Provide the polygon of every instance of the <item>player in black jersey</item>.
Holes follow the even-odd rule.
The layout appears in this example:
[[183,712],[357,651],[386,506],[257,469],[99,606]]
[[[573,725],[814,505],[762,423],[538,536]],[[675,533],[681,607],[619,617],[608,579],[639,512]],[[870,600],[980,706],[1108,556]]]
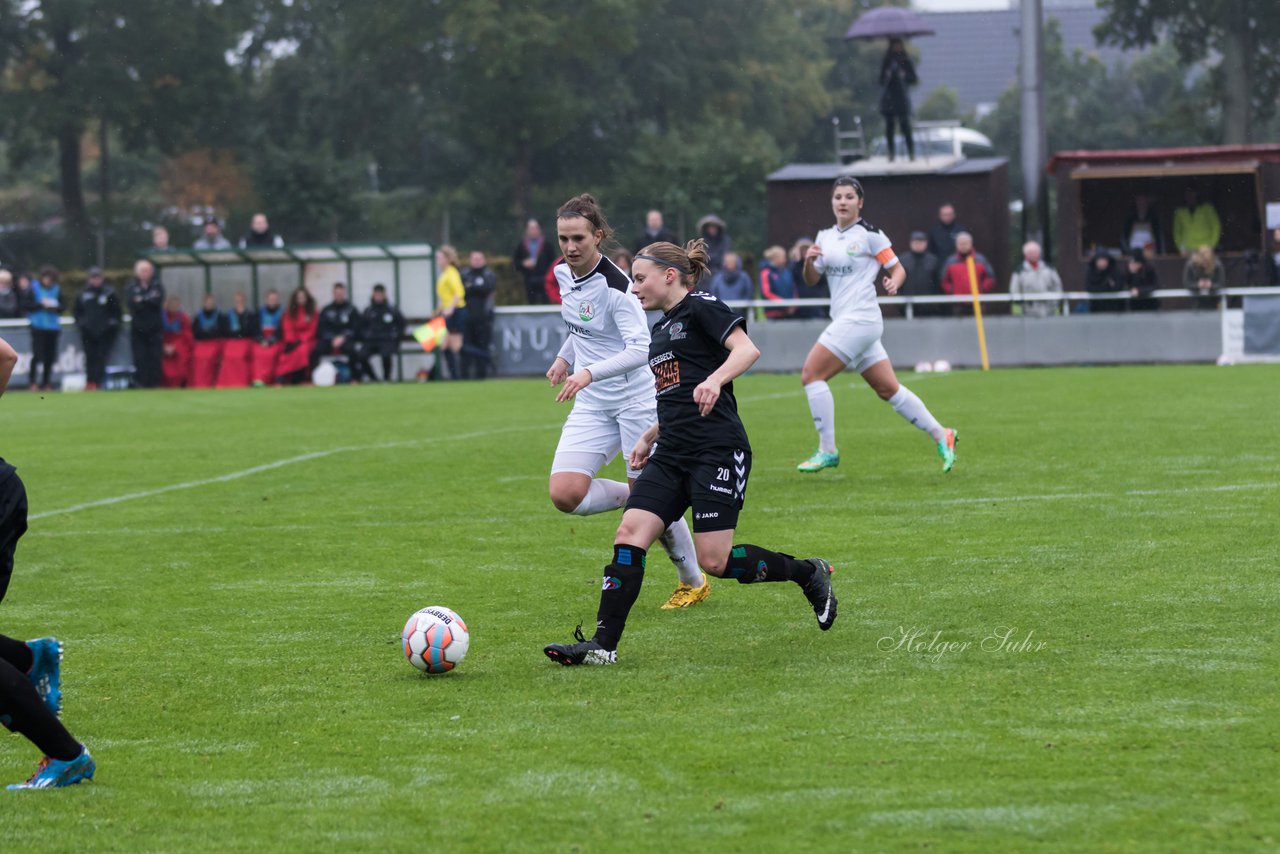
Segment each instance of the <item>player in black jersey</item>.
[[[67,786],[94,777],[95,764],[87,749],[73,738],[58,720],[61,704],[60,676],[61,644],[52,637],[23,642],[0,634],[0,724],[23,735],[45,753],[34,775],[24,783],[9,785],[9,789],[37,789]],[[24,484],[12,465],[0,458],[0,601],[4,598],[12,570],[17,542],[27,529],[27,499]],[[0,395],[5,390],[18,356],[8,343],[0,339]]]
[[543,652],[563,665],[616,664],[616,651],[627,617],[642,585],[647,549],[670,523],[692,506],[694,538],[699,565],[705,572],[746,584],[769,581],[793,581],[802,588],[824,632],[834,623],[838,609],[829,578],[833,568],[822,558],[801,559],[753,545],[732,542],[752,463],[749,443],[738,412],[731,382],[758,360],[759,352],[746,333],[744,320],[712,295],[691,290],[708,268],[705,242],[698,238],[682,249],[670,243],[651,244],[634,257],[633,291],[645,309],[665,312],[653,328],[648,360],[655,376],[658,423],[647,430],[631,452],[630,464],[642,471],[632,490],[615,538],[613,561],[605,568],[595,636],[588,640],[577,630],[578,643],[547,645]]

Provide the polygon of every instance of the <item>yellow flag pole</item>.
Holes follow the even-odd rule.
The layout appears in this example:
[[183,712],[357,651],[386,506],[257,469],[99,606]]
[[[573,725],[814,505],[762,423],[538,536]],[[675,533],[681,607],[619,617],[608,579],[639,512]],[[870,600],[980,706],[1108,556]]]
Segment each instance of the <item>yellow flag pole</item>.
[[983,371],[989,370],[989,361],[984,328],[974,256],[970,254],[966,259],[966,264],[973,302],[974,312]]

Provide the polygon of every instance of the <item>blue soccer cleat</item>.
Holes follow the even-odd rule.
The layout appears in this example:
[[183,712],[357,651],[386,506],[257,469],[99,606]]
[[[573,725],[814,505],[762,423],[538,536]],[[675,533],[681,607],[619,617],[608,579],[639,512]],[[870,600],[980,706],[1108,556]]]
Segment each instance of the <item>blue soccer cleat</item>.
[[60,686],[60,666],[64,647],[56,638],[46,637],[25,642],[33,654],[33,662],[28,677],[44,703],[55,716],[59,716],[62,708],[62,694]]
[[8,785],[7,790],[42,789],[67,787],[93,778],[96,770],[96,765],[87,748],[83,748],[80,755],[69,761],[56,760],[46,757],[42,759],[33,775],[26,782]]

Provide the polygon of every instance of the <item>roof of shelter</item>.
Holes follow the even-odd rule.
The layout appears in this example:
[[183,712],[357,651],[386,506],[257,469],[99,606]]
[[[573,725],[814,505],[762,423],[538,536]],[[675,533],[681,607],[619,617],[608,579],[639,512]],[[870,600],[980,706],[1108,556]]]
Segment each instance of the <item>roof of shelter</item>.
[[[1020,12],[1014,9],[920,14],[922,19],[935,31],[935,35],[913,42],[919,51],[917,95],[913,98],[918,106],[933,88],[944,85],[956,91],[961,106],[995,105],[1002,93],[1017,81],[1020,47],[1019,40]],[[1094,6],[1045,8],[1043,20],[1057,19],[1067,54],[1077,49],[1096,54],[1107,65],[1139,52],[1110,46],[1098,47],[1092,29],[1104,19],[1104,12]]]
[[863,159],[846,165],[834,163],[798,163],[790,164],[770,174],[766,180],[771,182],[818,181],[832,181],[841,176],[870,177],[958,175],[991,172],[1007,163],[1007,158],[999,157],[967,158],[934,158],[934,165],[923,163],[923,158],[914,162],[898,160],[890,161],[882,157]]
[[290,244],[282,247],[267,246],[247,248],[206,249],[183,248],[147,251],[142,254],[158,266],[221,266],[257,264],[345,262],[350,261],[431,259],[434,252],[433,247],[425,242],[355,242],[345,243]]
[[1252,144],[1240,145],[1134,149],[1110,150],[1073,150],[1056,152],[1051,158],[1046,168],[1050,174],[1062,166],[1140,165],[1185,165],[1230,163],[1245,160],[1269,162],[1280,162],[1280,144]]

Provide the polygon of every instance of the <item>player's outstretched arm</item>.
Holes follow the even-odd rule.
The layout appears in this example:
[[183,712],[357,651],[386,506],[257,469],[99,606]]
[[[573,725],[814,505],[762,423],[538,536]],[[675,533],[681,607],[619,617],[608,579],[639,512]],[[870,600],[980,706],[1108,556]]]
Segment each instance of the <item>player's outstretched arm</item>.
[[0,339],[0,396],[6,390],[13,371],[17,363],[18,358],[16,352],[7,341]]

